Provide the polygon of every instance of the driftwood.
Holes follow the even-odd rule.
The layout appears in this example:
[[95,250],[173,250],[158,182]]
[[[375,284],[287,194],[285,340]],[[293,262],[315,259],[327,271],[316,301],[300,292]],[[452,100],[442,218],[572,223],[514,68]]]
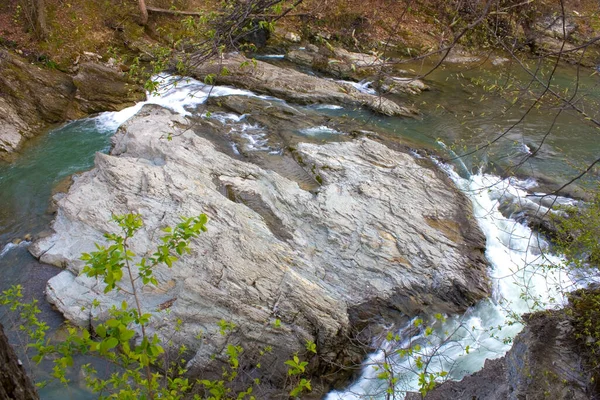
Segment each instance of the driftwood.
[[[201,16],[206,13],[201,12],[191,11],[177,10],[165,9],[153,7],[147,7],[147,12],[158,13],[173,15],[182,15]],[[257,18],[272,18],[279,17],[279,14],[250,14]],[[285,17],[295,17],[310,16],[310,13],[288,13]],[[221,12],[217,12],[217,14],[224,14]]]
[[185,15],[200,16],[204,14],[201,12],[188,11],[174,10],[165,9],[153,7],[147,7],[147,11],[149,12],[156,13],[160,13],[172,15]]

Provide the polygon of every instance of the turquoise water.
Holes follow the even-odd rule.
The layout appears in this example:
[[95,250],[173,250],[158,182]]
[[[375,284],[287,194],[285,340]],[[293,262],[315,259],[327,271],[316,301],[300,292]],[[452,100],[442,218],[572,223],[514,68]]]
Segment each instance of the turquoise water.
[[0,221],[0,245],[28,234],[35,235],[47,227],[51,217],[47,212],[51,193],[54,187],[62,180],[75,173],[89,169],[93,165],[94,155],[97,151],[108,151],[114,129],[98,124],[97,119],[85,119],[66,124],[49,132],[26,146],[17,160],[12,164],[0,165]]
[[[110,146],[110,138],[115,132],[114,126],[110,126],[100,123],[98,119],[90,118],[69,123],[52,130],[26,146],[19,157],[13,164],[0,166],[0,251],[5,252],[0,258],[0,290],[4,290],[15,284],[24,285],[24,298],[29,299],[37,299],[41,310],[40,319],[48,323],[54,333],[63,323],[63,317],[45,301],[43,292],[48,279],[60,272],[59,268],[41,264],[29,253],[25,241],[19,246],[13,246],[9,243],[16,239],[21,239],[26,235],[35,236],[47,229],[52,216],[48,211],[53,187],[73,174],[89,169],[93,165],[94,155],[97,151],[107,152]],[[67,388],[57,383],[53,383],[39,391],[43,399],[80,399],[93,398],[91,394],[74,384]],[[6,331],[13,343],[24,343],[16,328],[11,328],[14,323],[13,316],[0,308],[0,322],[7,327]],[[33,371],[38,380],[47,379],[52,363],[45,362],[38,366],[25,361],[28,368]]]

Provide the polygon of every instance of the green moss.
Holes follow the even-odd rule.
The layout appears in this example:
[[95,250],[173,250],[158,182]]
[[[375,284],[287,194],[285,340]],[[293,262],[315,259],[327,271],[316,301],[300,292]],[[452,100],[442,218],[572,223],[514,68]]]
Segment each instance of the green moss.
[[587,360],[588,366],[588,370],[592,371],[593,376],[592,380],[597,388],[600,380],[600,290],[580,290],[574,294],[571,299],[572,307],[573,324],[575,329],[575,337],[579,344],[581,349],[580,353],[584,355]]

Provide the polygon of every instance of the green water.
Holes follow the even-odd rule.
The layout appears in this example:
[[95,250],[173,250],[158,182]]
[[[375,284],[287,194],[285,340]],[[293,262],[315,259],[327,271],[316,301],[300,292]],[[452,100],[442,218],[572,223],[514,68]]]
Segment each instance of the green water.
[[[539,84],[532,85],[527,93],[522,89],[528,86],[529,78],[521,69],[510,70],[506,67],[468,70],[460,66],[439,67],[426,78],[432,89],[416,96],[402,97],[401,101],[414,104],[422,113],[418,119],[404,119],[376,116],[366,111],[323,110],[332,115],[350,115],[365,123],[365,130],[374,125],[426,147],[439,147],[438,140],[453,148],[456,154],[461,155],[486,145],[495,139],[523,117],[532,102],[528,101],[510,105],[516,95],[530,98],[542,90]],[[480,168],[495,174],[537,178],[540,190],[549,191],[557,188],[576,175],[591,162],[600,157],[600,130],[573,110],[565,108],[554,121],[560,108],[543,101],[539,106],[530,111],[521,122],[489,147],[463,159],[467,166],[474,171]],[[589,69],[578,71],[574,66],[560,66],[551,82],[554,89],[574,93],[578,74],[577,104],[593,117],[600,115],[600,75]],[[595,169],[582,179],[565,189],[565,193],[583,194],[574,190],[583,187],[588,188],[594,185],[600,175],[600,169]],[[508,74],[519,79],[510,89],[504,91],[504,97],[482,87],[504,82]],[[433,65],[407,65],[406,69],[417,75],[428,72]],[[527,158],[528,152],[541,145],[541,150],[533,157]],[[547,79],[549,66],[545,66],[543,79]],[[514,167],[526,158],[526,162],[519,167]],[[452,158],[452,154],[446,153],[447,158]]]
[[97,151],[108,151],[113,130],[99,125],[96,119],[86,119],[72,122],[53,130],[28,144],[15,163],[0,165],[0,221],[0,245],[28,234],[34,235],[46,228],[51,216],[47,213],[50,196],[54,187],[62,180],[75,173],[89,169],[93,165],[94,155]]

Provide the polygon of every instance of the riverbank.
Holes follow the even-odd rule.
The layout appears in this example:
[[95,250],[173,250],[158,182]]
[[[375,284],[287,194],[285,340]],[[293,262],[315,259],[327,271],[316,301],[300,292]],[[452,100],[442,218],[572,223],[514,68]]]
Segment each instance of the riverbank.
[[[466,5],[426,1],[410,7],[402,3],[380,1],[367,7],[359,1],[314,2],[306,0],[281,20],[273,31],[263,27],[248,37],[241,34],[237,46],[257,45],[261,53],[283,54],[294,63],[335,78],[356,81],[369,77],[381,93],[415,93],[427,88],[422,82],[414,81],[415,74],[402,75],[403,67],[417,61],[464,65],[466,69],[547,59],[556,59],[593,68],[598,65],[600,58],[596,38],[600,32],[594,5],[587,1],[565,2],[565,15],[552,3],[505,5],[492,11],[486,10],[477,1]],[[2,73],[9,81],[0,82],[0,88],[5,94],[0,102],[3,111],[0,157],[7,159],[29,137],[45,130],[50,124],[78,118],[96,112],[120,109],[141,99],[140,86],[150,73],[166,68],[173,58],[186,59],[207,38],[202,36],[211,31],[211,19],[220,13],[215,2],[188,0],[167,6],[158,0],[149,2],[150,19],[143,25],[136,16],[136,8],[131,3],[114,5],[78,0],[69,5],[69,12],[63,12],[61,4],[53,0],[45,1],[43,35],[31,26],[29,11],[12,0],[0,6],[0,46],[5,48],[0,66]],[[380,111],[386,114],[394,113],[413,114],[415,109],[398,110],[383,106]],[[45,94],[44,82],[61,93]],[[226,49],[236,43],[224,43]]]

